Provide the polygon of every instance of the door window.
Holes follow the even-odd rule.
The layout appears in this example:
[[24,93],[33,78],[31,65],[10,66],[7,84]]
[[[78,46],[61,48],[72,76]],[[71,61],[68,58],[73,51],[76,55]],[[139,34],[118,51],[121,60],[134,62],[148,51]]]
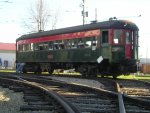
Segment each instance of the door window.
[[126,32],[125,36],[126,38],[125,37],[126,41],[126,44],[130,44],[131,42],[131,33],[130,32]]
[[120,44],[121,43],[122,35],[122,30],[115,30],[114,33],[114,44]]
[[105,44],[103,43],[108,43],[109,39],[108,38],[109,34],[108,36],[108,31],[102,31],[102,43]]

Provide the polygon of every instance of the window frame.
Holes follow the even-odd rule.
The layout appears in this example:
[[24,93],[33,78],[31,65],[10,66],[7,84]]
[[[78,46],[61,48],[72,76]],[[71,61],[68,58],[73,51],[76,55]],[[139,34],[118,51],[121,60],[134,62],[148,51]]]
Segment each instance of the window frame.
[[[109,44],[109,30],[107,29],[106,30],[103,30],[101,31],[101,43],[102,45]],[[103,34],[105,35],[103,36]],[[105,33],[105,32],[107,32]],[[106,36],[108,36],[106,37]],[[104,33],[105,33],[105,34]],[[107,33],[107,34],[106,34]]]
[[[124,34],[124,30],[123,29],[114,29],[113,42],[114,45],[122,45],[123,42],[123,34]],[[118,41],[115,43],[115,38]],[[116,36],[118,37],[116,38]],[[118,36],[119,35],[119,36]],[[118,40],[117,39],[118,39]]]

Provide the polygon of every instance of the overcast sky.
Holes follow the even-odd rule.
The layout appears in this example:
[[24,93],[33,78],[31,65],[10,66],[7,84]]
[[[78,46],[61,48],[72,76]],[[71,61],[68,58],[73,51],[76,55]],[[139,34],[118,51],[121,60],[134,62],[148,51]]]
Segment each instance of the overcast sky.
[[[149,30],[150,20],[150,16],[149,12],[150,8],[150,0],[85,0],[85,10],[88,11],[88,18],[86,18],[86,23],[90,23],[90,21],[94,20],[96,16],[94,15],[97,15],[97,20],[100,21],[107,20],[111,17],[116,17],[119,19],[124,19],[129,20],[135,23],[136,23],[139,28],[139,36],[140,40],[139,42],[140,46],[139,51],[140,49],[139,57],[150,58],[150,34]],[[28,32],[23,26],[23,21],[27,21],[28,16],[30,7],[37,1],[35,0],[0,0],[0,42],[7,42],[14,43],[15,41],[19,36]],[[56,28],[60,28],[78,25],[82,25],[82,18],[81,14],[82,8],[80,7],[82,3],[82,0],[45,0],[46,6],[50,12],[52,17],[54,15],[53,14],[57,12],[59,16],[57,17],[59,17],[58,21],[56,25]],[[95,13],[95,9],[97,9],[97,13]],[[48,27],[47,30],[52,28]],[[141,17],[137,16],[141,15]]]

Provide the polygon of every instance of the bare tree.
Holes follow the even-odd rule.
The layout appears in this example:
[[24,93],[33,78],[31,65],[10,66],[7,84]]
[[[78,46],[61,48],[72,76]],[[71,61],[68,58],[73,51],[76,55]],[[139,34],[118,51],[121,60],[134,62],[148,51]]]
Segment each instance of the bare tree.
[[56,25],[58,21],[59,13],[60,12],[55,12],[54,16],[51,16],[51,29],[56,29]]
[[38,0],[36,5],[35,9],[31,8],[31,18],[34,24],[35,22],[37,24],[37,28],[36,26],[38,32],[40,32],[44,30],[47,22],[48,22],[48,21],[50,14],[47,12],[46,7],[43,1],[44,0]]
[[49,8],[47,8],[45,3],[44,0],[37,0],[36,5],[32,6],[31,5],[30,14],[28,20],[27,20],[23,22],[25,27],[29,30],[31,31],[29,32],[40,32],[46,30],[46,26],[48,28],[50,28],[51,25],[51,29],[55,29],[56,27],[58,15],[58,13],[52,15],[50,14],[50,10],[47,9]]

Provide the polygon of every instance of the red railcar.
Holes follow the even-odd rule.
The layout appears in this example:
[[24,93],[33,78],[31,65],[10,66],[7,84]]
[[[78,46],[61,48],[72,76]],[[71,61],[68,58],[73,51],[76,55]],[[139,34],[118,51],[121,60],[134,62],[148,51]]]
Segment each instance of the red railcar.
[[138,59],[138,27],[133,23],[128,21],[122,20],[111,20],[107,21],[89,24],[59,29],[24,35],[20,37],[16,40],[17,50],[16,55],[18,63],[25,63],[23,70],[23,72],[34,71],[32,72],[37,72],[41,73],[42,71],[47,70],[51,73],[55,69],[59,69],[61,68],[66,69],[73,68],[84,75],[93,76],[97,74],[106,75],[112,75],[115,77],[121,74],[125,74],[137,71],[136,70],[136,62]]

